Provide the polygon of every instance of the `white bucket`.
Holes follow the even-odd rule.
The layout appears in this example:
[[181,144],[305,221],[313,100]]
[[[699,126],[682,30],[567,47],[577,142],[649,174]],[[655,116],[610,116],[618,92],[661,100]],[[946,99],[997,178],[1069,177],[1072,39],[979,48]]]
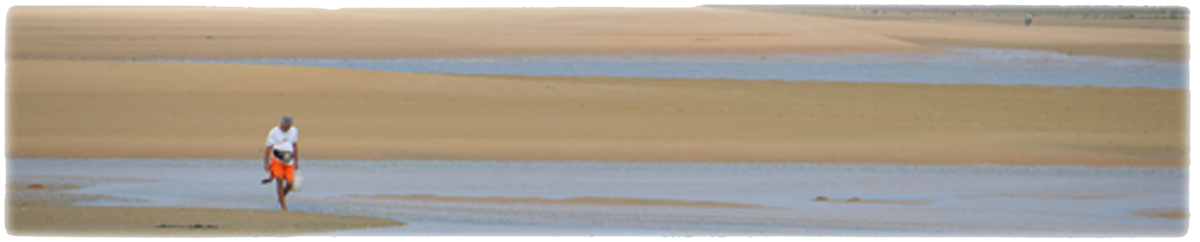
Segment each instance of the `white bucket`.
[[302,190],[302,185],[303,177],[302,177],[300,172],[297,170],[294,174],[292,185],[292,191],[293,191],[297,192]]

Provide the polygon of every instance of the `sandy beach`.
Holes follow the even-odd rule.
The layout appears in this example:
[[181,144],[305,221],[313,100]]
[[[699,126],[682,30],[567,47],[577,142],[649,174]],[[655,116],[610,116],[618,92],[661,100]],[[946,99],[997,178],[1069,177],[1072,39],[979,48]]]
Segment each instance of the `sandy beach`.
[[[350,58],[448,57],[506,55],[793,53],[797,54],[941,52],[937,45],[1035,49],[1062,53],[1187,61],[1187,31],[1173,28],[1142,28],[1128,22],[1085,26],[1057,25],[1025,27],[977,18],[925,21],[852,18],[714,8],[653,9],[617,8],[481,9],[286,9],[159,7],[13,7],[7,12],[7,158],[261,158],[264,134],[284,115],[293,115],[302,134],[301,149],[303,159],[561,161],[781,163],[925,165],[1065,165],[1187,168],[1187,89],[961,84],[954,85],[809,81],[762,81],[587,77],[546,77],[407,73],[291,66],[146,62],[151,59]],[[274,236],[403,224],[392,220],[327,214],[198,208],[102,207],[70,206],[81,199],[62,194],[83,185],[30,183],[9,178],[6,226],[11,236]],[[737,207],[758,205],[714,201],[576,196],[562,199],[524,196],[477,197],[436,194],[365,195],[356,200],[422,204],[427,203],[542,204],[569,206],[646,204],[665,207]],[[838,196],[815,204],[928,205],[926,200]],[[1169,207],[1137,212],[1137,216],[1178,219],[1187,217],[1186,210]]]

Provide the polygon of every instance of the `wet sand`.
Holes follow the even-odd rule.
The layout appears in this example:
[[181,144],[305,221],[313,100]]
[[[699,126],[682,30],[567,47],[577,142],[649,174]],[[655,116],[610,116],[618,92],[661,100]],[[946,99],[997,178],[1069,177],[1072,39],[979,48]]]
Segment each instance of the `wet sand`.
[[[469,236],[483,235],[598,236],[954,236],[1099,237],[1179,236],[1187,233],[1187,219],[1141,216],[1137,213],[1175,212],[1184,216],[1187,210],[1187,168],[1141,167],[971,165],[903,165],[787,163],[541,162],[527,161],[309,160],[303,171],[305,188],[288,199],[293,211],[376,217],[406,222],[407,226],[338,231],[314,234],[344,236],[384,235]],[[102,194],[108,196],[77,204],[83,206],[171,206],[201,208],[276,210],[271,187],[256,183],[263,173],[254,159],[37,159],[9,158],[9,176],[50,185],[52,181],[95,180],[72,194]],[[814,202],[817,196],[828,197],[828,202]]]
[[553,199],[537,197],[471,197],[441,196],[425,194],[400,195],[396,194],[378,194],[373,196],[353,195],[349,197],[359,198],[392,199],[435,202],[484,203],[490,203],[511,204],[515,203],[538,204],[583,205],[632,206],[654,206],[677,207],[701,207],[724,208],[764,208],[761,206],[746,204],[709,201],[693,201],[670,199],[652,199],[609,197],[572,197],[561,199]]
[[290,236],[350,229],[379,228],[405,225],[404,223],[388,219],[360,216],[337,215],[306,212],[288,212],[265,210],[203,208],[117,207],[72,206],[77,202],[116,198],[103,195],[89,194],[68,194],[63,192],[83,187],[77,184],[49,184],[21,182],[19,178],[9,177],[6,199],[6,229],[8,234],[14,236],[95,237],[235,237],[258,236]]
[[928,200],[912,200],[890,199],[865,199],[857,197],[852,197],[844,199],[830,198],[823,196],[817,196],[809,201],[816,202],[847,203],[876,204],[912,205],[929,205],[934,203],[934,201]]
[[1186,166],[1186,89],[966,85],[658,79],[591,77],[587,78],[435,75],[305,67],[89,61],[9,61],[9,155],[13,157],[177,157],[260,158],[263,135],[284,114],[293,115],[302,134],[301,155],[307,158],[525,160],[783,162],[931,164],[1127,165],[1132,166]]

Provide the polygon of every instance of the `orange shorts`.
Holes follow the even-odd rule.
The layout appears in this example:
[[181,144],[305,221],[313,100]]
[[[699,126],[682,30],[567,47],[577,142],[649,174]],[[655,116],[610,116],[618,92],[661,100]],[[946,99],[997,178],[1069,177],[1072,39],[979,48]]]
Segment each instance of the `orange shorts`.
[[277,157],[271,156],[270,171],[271,177],[276,178],[283,178],[289,182],[289,183],[294,181],[294,166],[290,165],[286,165],[279,161]]

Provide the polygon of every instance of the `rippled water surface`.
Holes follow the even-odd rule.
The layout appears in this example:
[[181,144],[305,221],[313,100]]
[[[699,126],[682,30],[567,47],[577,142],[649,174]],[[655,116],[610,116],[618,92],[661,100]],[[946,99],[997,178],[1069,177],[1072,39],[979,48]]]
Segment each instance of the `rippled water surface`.
[[467,74],[529,75],[538,76],[593,76],[718,79],[802,81],[806,80],[951,84],[966,83],[1016,85],[1084,86],[1175,88],[1188,88],[1188,65],[1177,61],[1061,54],[1056,52],[1010,49],[944,47],[945,52],[936,53],[864,54],[823,54],[819,55],[781,54],[749,55],[745,54],[712,55],[579,55],[557,56],[497,56],[419,59],[266,59],[244,60],[182,60],[190,62],[206,62],[314,66],[389,71]]
[[[997,166],[975,165],[945,166],[722,163],[687,163],[428,161],[380,161],[312,160],[304,162],[305,189],[288,198],[293,210],[383,217],[408,222],[409,226],[378,229],[339,231],[322,235],[656,235],[979,236],[1178,236],[1186,232],[1187,220],[1134,216],[1140,211],[1166,211],[1187,208],[1187,169],[1167,168],[1047,166]],[[46,182],[88,181],[89,186],[70,192],[104,194],[124,199],[94,201],[82,205],[121,206],[171,206],[278,210],[273,198],[274,187],[257,184],[265,175],[258,160],[164,159],[8,159],[8,177]],[[632,205],[497,203],[429,201],[369,198],[377,194],[426,194],[447,197],[534,197],[550,199],[577,197],[604,197],[726,202],[755,205],[759,208],[642,206]],[[848,203],[811,201],[818,195],[837,200],[853,197],[876,201],[921,201],[917,203]]]

